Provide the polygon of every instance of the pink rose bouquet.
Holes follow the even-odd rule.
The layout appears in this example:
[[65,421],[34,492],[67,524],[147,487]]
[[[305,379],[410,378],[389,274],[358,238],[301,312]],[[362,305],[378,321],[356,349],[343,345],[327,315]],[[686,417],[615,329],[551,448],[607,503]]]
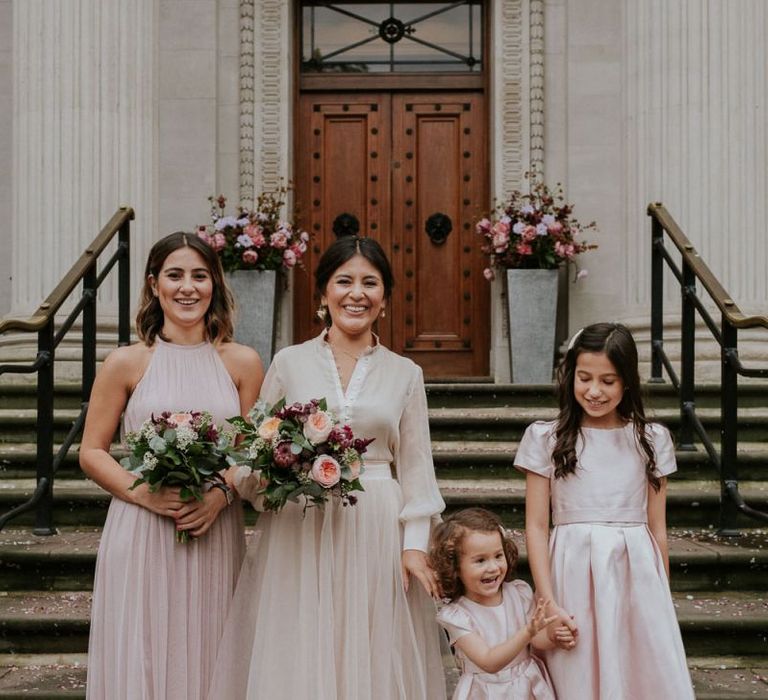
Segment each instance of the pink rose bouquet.
[[242,439],[236,449],[230,451],[232,459],[239,464],[244,464],[260,474],[258,493],[266,510],[277,512],[289,501],[297,502],[303,496],[305,506],[322,506],[331,496],[339,498],[343,505],[353,505],[358,501],[353,492],[363,490],[359,478],[364,469],[362,456],[373,439],[356,438],[348,425],[341,425],[328,409],[326,399],[314,399],[305,404],[299,403],[288,405],[283,398],[271,408],[261,400],[249,411],[248,418],[236,417],[228,420],[234,425]]
[[[180,487],[180,498],[202,500],[204,491],[214,483],[225,483],[220,471],[230,466],[227,455],[232,436],[221,432],[214,423],[209,413],[196,411],[182,412],[164,412],[145,421],[139,430],[127,433],[125,440],[131,451],[129,456],[122,459],[120,464],[137,477],[130,489],[134,489],[144,483],[148,483],[150,492],[154,492],[164,486]],[[176,532],[176,541],[184,543],[190,539],[187,531]]]
[[562,186],[558,183],[553,191],[537,178],[535,173],[525,173],[529,186],[529,192],[513,191],[508,202],[498,207],[490,218],[484,218],[476,223],[476,232],[483,238],[482,251],[489,257],[489,265],[484,271],[484,276],[490,280],[494,278],[494,268],[505,269],[552,269],[574,262],[579,253],[598,247],[581,239],[582,232],[596,229],[595,221],[583,226],[572,216],[573,206],[565,202]]
[[287,270],[301,263],[310,238],[308,233],[299,229],[293,224],[280,218],[280,213],[285,205],[285,199],[289,188],[283,186],[274,192],[265,192],[258,197],[256,208],[252,211],[239,207],[235,216],[224,215],[227,199],[222,195],[208,198],[211,204],[211,224],[197,227],[197,235],[211,246],[220,257],[225,271],[229,272],[241,269],[268,270]]

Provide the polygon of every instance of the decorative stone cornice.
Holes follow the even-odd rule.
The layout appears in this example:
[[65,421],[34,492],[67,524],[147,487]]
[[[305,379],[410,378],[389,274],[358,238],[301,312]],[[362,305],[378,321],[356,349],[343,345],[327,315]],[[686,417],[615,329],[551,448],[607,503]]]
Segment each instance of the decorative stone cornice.
[[530,121],[530,165],[539,175],[544,173],[544,33],[544,0],[529,0],[529,99]]

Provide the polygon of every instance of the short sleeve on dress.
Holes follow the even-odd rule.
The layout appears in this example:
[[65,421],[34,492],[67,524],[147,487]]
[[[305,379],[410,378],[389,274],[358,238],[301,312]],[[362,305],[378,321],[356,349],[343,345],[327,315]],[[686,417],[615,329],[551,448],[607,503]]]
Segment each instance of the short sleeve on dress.
[[550,436],[554,427],[552,422],[537,421],[528,426],[519,445],[513,465],[520,470],[528,471],[551,479],[553,470],[551,459]]
[[533,590],[527,582],[517,579],[510,582],[503,584],[504,596],[511,595],[515,596],[520,600],[527,619],[534,612],[535,604]]
[[669,431],[665,426],[657,423],[650,423],[649,427],[651,438],[655,453],[656,459],[656,471],[658,475],[662,477],[667,476],[677,470],[674,444]]
[[465,610],[455,603],[451,603],[441,608],[437,615],[437,621],[448,633],[451,645],[453,645],[462,637],[475,631],[470,616]]

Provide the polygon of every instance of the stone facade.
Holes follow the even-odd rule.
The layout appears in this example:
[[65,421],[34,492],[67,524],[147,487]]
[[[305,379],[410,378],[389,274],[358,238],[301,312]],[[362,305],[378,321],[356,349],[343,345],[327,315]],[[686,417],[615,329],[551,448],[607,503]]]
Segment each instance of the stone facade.
[[[743,310],[766,313],[768,249],[762,223],[767,218],[768,86],[764,79],[768,14],[761,0],[668,3],[662,0],[491,0],[490,130],[491,198],[502,198],[534,163],[550,182],[561,181],[579,219],[599,222],[598,247],[582,260],[590,276],[569,288],[562,335],[588,322],[607,318],[627,321],[647,338],[649,287],[649,227],[644,209],[649,201],[663,201]],[[160,233],[189,228],[208,219],[207,196],[221,192],[248,204],[255,193],[292,176],[293,4],[287,0],[72,0],[66,3],[0,0],[0,141],[0,200],[12,214],[5,251],[0,258],[0,315],[28,313],[45,296],[119,204],[130,203],[137,211],[133,246],[135,291],[146,250]],[[506,332],[502,299],[493,304],[491,366],[497,380],[508,378]],[[279,343],[290,343],[290,295],[284,301]],[[107,311],[114,302],[112,288],[101,294]],[[677,311],[674,292],[668,293],[669,310]],[[491,293],[500,299],[503,287],[496,282]]]

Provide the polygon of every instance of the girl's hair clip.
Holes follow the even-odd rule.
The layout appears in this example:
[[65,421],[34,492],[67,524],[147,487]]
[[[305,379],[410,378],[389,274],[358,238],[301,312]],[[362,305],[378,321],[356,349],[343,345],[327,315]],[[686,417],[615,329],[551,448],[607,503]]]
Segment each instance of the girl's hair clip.
[[569,342],[567,348],[567,352],[573,349],[577,341],[585,329],[583,327],[577,331],[572,337]]

